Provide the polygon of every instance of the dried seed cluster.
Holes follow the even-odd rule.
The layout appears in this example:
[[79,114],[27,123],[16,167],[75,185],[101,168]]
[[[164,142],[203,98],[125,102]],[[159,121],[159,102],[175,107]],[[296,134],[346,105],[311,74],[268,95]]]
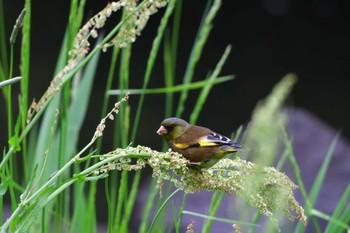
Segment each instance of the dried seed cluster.
[[146,25],[151,15],[155,14],[159,8],[165,7],[169,0],[153,0],[145,1],[141,8],[136,11],[137,5],[137,0],[131,0],[129,1],[122,1],[121,3],[128,14],[130,15],[117,34],[110,42],[104,45],[104,51],[108,47],[113,45],[121,48],[126,46],[131,43],[135,42],[137,36],[140,36],[142,31]]
[[110,158],[117,157],[112,161],[107,163],[97,169],[93,172],[96,176],[97,175],[101,173],[106,173],[113,170],[118,170],[120,171],[125,170],[130,171],[134,170],[134,171],[142,169],[146,166],[146,160],[140,156],[138,157],[141,157],[136,160],[136,163],[131,160],[130,155],[136,156],[139,155],[145,155],[144,151],[139,149],[139,147],[129,147],[126,149],[118,148],[115,150],[104,155],[100,157],[100,160],[104,160],[108,158]]
[[98,38],[98,30],[105,26],[106,21],[112,14],[112,13],[124,8],[126,13],[123,23],[113,38],[101,46],[104,52],[109,46],[125,47],[129,44],[135,42],[137,36],[139,36],[146,25],[151,15],[157,12],[159,8],[166,6],[168,0],[145,0],[138,4],[138,0],[122,0],[114,2],[108,3],[106,7],[88,21],[79,31],[73,43],[73,48],[68,52],[69,58],[67,64],[52,80],[49,87],[37,104],[34,99],[28,111],[27,118],[27,123],[31,120],[35,112],[39,111],[50,97],[55,96],[62,86],[67,80],[67,74],[74,70],[86,56],[89,52],[90,48],[90,43],[89,41],[90,37],[94,38]]
[[106,119],[114,120],[114,114],[118,114],[120,105],[124,102],[126,102],[129,98],[129,93],[127,93],[119,102],[115,103],[114,107],[113,108],[100,122],[96,128],[96,130],[94,134],[94,136],[92,140],[94,140],[99,137],[101,137],[106,126],[105,125]]
[[259,102],[254,111],[252,116],[252,120],[249,127],[246,132],[246,139],[245,144],[247,148],[253,148],[253,151],[243,151],[246,159],[248,157],[257,163],[269,166],[275,159],[280,148],[282,135],[281,134],[281,129],[286,125],[287,117],[283,109],[284,103],[292,89],[293,86],[296,82],[296,77],[292,74],[288,74],[275,86],[271,94],[263,101]]
[[[239,158],[233,160],[227,159],[222,159],[214,166],[207,170],[200,170],[189,167],[189,161],[185,159],[182,155],[170,150],[165,153],[159,152],[143,146],[136,147],[129,147],[126,149],[118,149],[103,157],[103,159],[112,156],[122,156],[99,169],[96,173],[107,172],[111,170],[135,170],[142,169],[147,164],[152,167],[153,171],[152,175],[157,181],[157,185],[161,193],[162,186],[164,180],[169,180],[177,187],[182,189],[188,193],[198,192],[202,190],[206,190],[210,191],[217,190],[222,191],[228,194],[235,194],[247,201],[251,205],[259,209],[260,213],[268,217],[278,226],[277,212],[281,212],[291,220],[299,219],[306,225],[306,219],[303,209],[295,199],[292,191],[298,187],[284,174],[271,167],[260,167]],[[134,158],[138,157],[137,163],[133,163],[129,158]],[[292,212],[296,213],[293,216]]]

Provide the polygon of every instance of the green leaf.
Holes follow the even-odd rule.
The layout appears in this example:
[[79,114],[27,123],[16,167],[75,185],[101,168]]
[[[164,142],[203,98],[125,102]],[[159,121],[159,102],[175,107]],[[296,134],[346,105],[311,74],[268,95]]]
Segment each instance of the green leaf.
[[310,213],[311,213],[311,215],[318,217],[325,220],[329,222],[329,224],[334,224],[336,226],[343,228],[342,230],[338,229],[338,231],[329,231],[332,232],[341,232],[345,229],[350,230],[350,226],[349,226],[341,221],[337,220],[339,219],[334,218],[323,212],[315,209],[312,209]]
[[13,147],[14,147],[14,152],[22,150],[21,149],[21,148],[17,142],[18,140],[17,141],[18,137],[16,136],[12,136],[8,141],[9,145]]
[[74,178],[78,180],[80,182],[84,182],[86,178],[86,175],[82,174],[78,173],[80,174],[74,174],[73,177]]
[[[55,123],[56,115],[56,110],[58,109],[60,96],[58,93],[52,100],[46,110],[40,126],[38,135],[37,136],[37,142],[34,149],[30,148],[31,151],[35,151],[33,155],[27,157],[31,160],[29,164],[38,164],[40,169],[44,165],[45,155],[48,149],[50,149],[47,159],[45,171],[44,169],[39,185],[43,183],[44,181],[48,179],[52,172],[59,169],[58,166],[58,150],[55,146],[54,140],[52,140],[53,135],[52,127]],[[51,148],[49,148],[51,139]]]
[[181,190],[180,188],[179,188],[175,190],[172,194],[167,197],[167,198],[160,207],[157,212],[153,219],[151,224],[148,230],[148,233],[152,232],[153,227],[157,219],[160,215],[163,210],[167,205],[170,200],[175,196],[175,194]]
[[[171,93],[180,92],[184,90],[191,90],[198,89],[203,87],[207,84],[207,80],[203,80],[201,81],[193,82],[189,84],[183,84],[177,85],[170,87],[159,88],[149,89],[131,89],[127,91],[131,94],[156,94]],[[213,84],[218,84],[232,80],[235,77],[231,75],[227,76],[223,76],[218,78],[213,81]],[[126,93],[126,91],[122,90],[111,90],[107,93],[110,95],[122,95]]]
[[[202,22],[199,30],[196,37],[186,69],[183,80],[183,84],[187,84],[191,83],[196,66],[202,53],[203,48],[209,36],[212,26],[213,21],[221,5],[221,0],[214,0],[214,1],[209,10],[204,14]],[[176,116],[180,118],[184,110],[184,104],[187,98],[188,94],[187,90],[182,90],[179,101]],[[207,6],[209,6],[212,1],[209,1]]]
[[194,108],[190,117],[190,123],[194,125],[198,118],[198,117],[203,106],[208,96],[211,89],[214,85],[215,80],[217,79],[221,71],[223,66],[226,61],[231,50],[231,46],[229,44],[225,49],[224,53],[220,59],[214,70],[214,72],[210,75],[208,79],[206,79],[206,83],[204,87],[202,89]]
[[[9,145],[12,147],[14,147],[14,152],[22,150],[21,149],[21,148],[18,142],[19,131],[20,129],[21,124],[22,114],[18,114],[18,117],[16,122],[14,134],[8,141]],[[23,109],[19,110],[22,111],[22,110]]]
[[[308,217],[311,213],[311,209],[312,211],[315,202],[316,202],[319,192],[321,188],[329,166],[330,161],[334,151],[336,145],[339,139],[339,134],[337,134],[332,141],[328,151],[322,164],[319,170],[310,192],[306,200],[305,215]],[[299,222],[295,230],[295,232],[305,232],[305,227]],[[313,221],[313,225],[314,224],[316,228],[319,227],[317,221]]]
[[71,222],[70,233],[79,232],[87,232],[85,221],[82,221],[81,215],[82,216],[83,216],[87,214],[87,206],[86,197],[85,192],[86,194],[85,185],[87,183],[76,182],[72,190],[74,199],[75,201],[69,204],[73,205],[73,213],[71,218]]
[[334,154],[334,150],[337,143],[339,139],[339,135],[338,133],[332,141],[326,156],[319,170],[309,195],[309,199],[312,203],[313,204],[316,200],[318,196],[320,189],[321,188],[325,177],[333,154]]
[[[168,21],[173,12],[175,6],[176,0],[174,0],[169,2],[164,15],[162,18],[160,25],[159,24],[157,35],[153,42],[152,48],[148,59],[146,71],[145,70],[144,82],[142,88],[142,89],[146,89],[148,85],[154,65],[158,52],[164,32],[168,23]],[[145,93],[142,93],[139,101],[133,126],[132,136],[131,137],[131,141],[134,141],[136,137],[137,130],[142,110],[142,108],[145,96],[144,97]]]
[[46,200],[55,189],[53,186],[49,186],[43,190],[35,199],[33,202],[26,206],[24,208],[22,213],[14,218],[10,226],[10,232],[31,232],[30,229],[33,225],[33,224],[38,218],[38,216],[41,212],[46,203]]
[[11,182],[10,178],[7,177],[7,179],[6,177],[0,185],[0,197],[4,196],[6,194],[8,185],[9,185],[10,180]]
[[350,206],[348,205],[346,209],[342,215],[340,219],[341,221],[345,223],[349,223],[350,221]]
[[[349,184],[343,194],[330,220],[340,220],[343,224],[349,221],[344,221],[342,222],[341,219],[342,221],[341,215],[345,207],[346,206],[350,196],[350,184]],[[343,227],[338,224],[338,223],[333,221],[329,221],[329,222],[326,228],[325,233],[339,232],[341,230],[338,228]]]
[[259,224],[253,224],[249,222],[239,221],[228,219],[215,217],[202,214],[201,214],[194,212],[184,210],[183,213],[184,214],[190,215],[193,216],[200,217],[205,219],[212,220],[220,222],[232,224],[236,224],[250,226],[259,226]]
[[0,81],[6,79],[4,78],[8,77],[8,54],[7,56],[8,46],[7,48],[8,37],[6,34],[6,30],[5,23],[6,23],[4,11],[3,1],[1,0],[0,3],[0,48],[1,46],[0,55],[0,77]]
[[132,184],[128,197],[127,201],[125,205],[125,212],[123,215],[122,225],[121,228],[121,232],[127,232],[129,231],[127,227],[128,227],[130,220],[130,219],[132,212],[136,199],[139,189],[138,189],[141,178],[141,174],[142,174],[141,170],[138,170],[135,175],[133,180]]
[[209,215],[206,222],[204,223],[202,232],[204,233],[206,232],[210,232],[210,229],[212,224],[213,218],[216,214],[224,196],[224,192],[217,191],[213,194],[212,198],[209,211]]
[[31,32],[31,1],[29,0],[25,0],[25,13],[23,22],[22,33],[22,39],[21,54],[20,52],[21,58],[21,62],[20,66],[21,74],[22,79],[20,83],[21,85],[21,102],[22,112],[21,112],[23,116],[22,121],[24,123],[26,113],[27,115],[28,107],[28,102],[29,84],[29,80],[30,64]]
[[32,187],[37,173],[38,168],[38,164],[36,164],[33,169],[32,172],[32,174],[28,184],[27,185],[26,189],[25,190],[20,196],[21,203],[22,202],[23,202],[27,195],[29,191]]
[[139,227],[139,233],[144,233],[146,232],[146,228],[148,223],[149,215],[154,204],[154,200],[156,200],[156,195],[158,191],[156,187],[156,183],[155,179],[152,179],[149,190],[147,194],[148,195],[147,200],[145,203],[144,209],[142,213],[143,213],[141,223]]
[[110,175],[108,173],[104,173],[99,175],[89,177],[85,177],[85,179],[83,180],[88,181],[96,181],[102,179],[104,179]]
[[[91,96],[93,82],[96,76],[96,71],[99,60],[100,55],[100,51],[95,54],[95,56],[88,62],[87,66],[82,75],[83,79],[82,79],[80,84],[74,87],[72,91],[73,95],[71,104],[69,108],[68,124],[67,143],[67,154],[70,156],[75,151],[79,136],[80,130],[86,116],[88,106]],[[98,40],[97,43],[98,44],[100,40]]]

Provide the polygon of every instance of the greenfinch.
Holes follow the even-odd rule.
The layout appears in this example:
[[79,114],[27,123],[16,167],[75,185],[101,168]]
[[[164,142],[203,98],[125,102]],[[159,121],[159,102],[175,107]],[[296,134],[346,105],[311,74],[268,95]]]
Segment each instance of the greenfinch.
[[181,154],[193,164],[200,168],[210,168],[226,155],[239,151],[241,147],[239,143],[234,142],[227,137],[220,134],[216,133],[209,129],[201,126],[191,125],[183,119],[172,117],[173,118],[168,118],[162,121],[160,127],[156,133],[163,136],[172,150]]

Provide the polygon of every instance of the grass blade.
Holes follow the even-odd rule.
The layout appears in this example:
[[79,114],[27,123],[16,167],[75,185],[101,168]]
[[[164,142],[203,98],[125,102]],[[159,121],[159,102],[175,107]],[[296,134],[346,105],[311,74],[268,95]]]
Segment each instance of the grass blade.
[[305,201],[306,205],[307,206],[311,206],[311,204],[308,198],[308,197],[304,183],[301,177],[301,174],[300,169],[296,161],[294,153],[292,148],[291,141],[290,141],[286,132],[284,128],[282,128],[282,134],[287,153],[292,165],[298,184],[301,193]]
[[[207,40],[212,27],[212,23],[221,5],[221,0],[214,0],[214,2],[207,14],[204,15],[203,23],[201,25],[194,44],[186,70],[184,75],[183,84],[187,84],[191,83],[195,68],[198,62],[202,52],[202,50]],[[181,117],[184,110],[184,104],[186,100],[188,95],[188,91],[184,89],[181,92],[176,115],[177,117]]]
[[318,172],[316,180],[314,182],[309,195],[309,200],[310,200],[312,204],[316,201],[318,194],[323,183],[325,177],[333,154],[334,154],[334,150],[339,139],[339,135],[338,133],[332,141],[328,151],[324,160]]
[[132,212],[134,206],[138,191],[139,183],[140,183],[141,175],[142,174],[141,170],[138,170],[135,175],[133,180],[129,195],[127,201],[125,205],[125,214],[124,212],[122,223],[120,232],[129,232],[128,227],[128,226]]
[[[159,88],[149,89],[131,89],[127,91],[132,95],[141,94],[156,94],[171,93],[180,92],[184,90],[192,90],[202,88],[207,84],[207,80],[193,82],[189,84],[183,84],[177,85],[170,87]],[[235,77],[231,75],[227,76],[223,76],[218,78],[213,81],[214,85],[218,84],[232,80]],[[126,93],[126,91],[124,90],[111,90],[107,93],[110,95],[122,95]]]
[[[341,214],[343,211],[350,197],[350,185],[348,185],[341,198],[331,218],[329,219],[333,220],[337,220],[343,223],[343,224],[349,221],[342,222]],[[341,227],[338,223],[330,220],[324,232],[326,233],[339,232],[340,230],[339,228]]]
[[182,11],[182,0],[177,0],[174,14],[174,18],[173,22],[171,40],[171,50],[172,64],[171,66],[173,70],[173,77],[176,77],[176,72],[175,72],[177,53],[178,49],[178,44],[180,32],[180,26]]
[[312,215],[320,218],[325,220],[329,222],[329,224],[334,224],[335,226],[343,228],[341,231],[340,229],[337,231],[330,231],[333,232],[342,232],[342,230],[350,230],[350,226],[335,218],[334,218],[323,212],[315,209],[312,209],[310,213],[310,215]]
[[[179,40],[180,22],[181,18],[182,6],[182,0],[177,0],[175,8],[173,24],[170,36],[169,29],[165,35],[164,44],[164,53],[163,57],[164,63],[164,79],[166,87],[171,87],[174,85],[174,81],[176,76],[176,67],[177,51]],[[172,116],[173,108],[173,93],[167,93],[165,103],[165,118]]]
[[74,188],[73,192],[74,200],[73,214],[71,218],[71,220],[70,233],[78,232],[79,231],[83,232],[83,231],[88,229],[85,228],[86,224],[85,221],[81,221],[81,216],[84,216],[86,213],[86,198],[84,194],[84,188],[85,184],[80,182],[74,184]]
[[[109,101],[109,95],[107,94],[110,89],[111,89],[113,78],[115,74],[116,68],[117,66],[115,65],[117,62],[118,55],[120,50],[118,47],[114,47],[112,54],[112,56],[109,69],[107,82],[106,84],[105,93],[102,106],[100,119],[101,118],[102,119],[107,113],[107,108]],[[97,151],[98,154],[101,149],[102,143],[103,138],[99,138],[97,142],[97,147],[96,145]]]
[[209,217],[205,223],[202,230],[202,233],[209,233],[212,223],[213,219],[211,218],[214,217],[218,210],[223,199],[225,193],[217,191],[213,194],[212,198],[211,203],[209,210]]
[[180,229],[181,229],[181,225],[182,221],[183,213],[185,206],[187,198],[187,194],[185,193],[183,193],[182,201],[181,205],[179,209],[178,219],[176,225],[176,229],[177,231],[175,232],[179,233]]
[[229,54],[231,50],[231,45],[227,46],[223,54],[215,68],[214,71],[206,81],[206,83],[203,87],[194,108],[190,117],[190,123],[194,124],[197,120],[201,110],[208,96],[211,89],[214,85],[214,82],[217,78],[220,73],[223,66],[228,57]]
[[75,149],[77,145],[78,140],[80,131],[83,123],[86,116],[87,110],[91,95],[93,82],[96,76],[97,65],[98,65],[100,54],[100,50],[90,61],[87,66],[82,75],[83,79],[81,81],[78,85],[72,87],[73,97],[69,108],[68,119],[68,130],[67,139],[69,143],[67,145],[67,154],[69,157],[65,159],[69,159],[71,155]]
[[229,219],[214,217],[206,215],[201,214],[194,212],[184,210],[183,213],[185,214],[194,216],[199,217],[206,219],[208,219],[220,222],[232,224],[236,224],[250,226],[260,226],[258,225],[247,222],[241,221],[239,221]]
[[[308,216],[310,215],[315,202],[316,202],[318,195],[319,192],[321,188],[327,171],[329,166],[330,161],[337,143],[339,139],[339,132],[334,138],[332,141],[328,151],[324,160],[319,170],[310,192],[310,193],[307,198],[307,203],[305,209],[305,215]],[[295,232],[304,232],[305,228],[305,226],[304,226],[299,222],[295,230]],[[318,227],[316,222],[314,222],[316,228]]]
[[152,179],[149,191],[148,190],[148,195],[147,199],[146,204],[143,211],[143,216],[141,224],[140,223],[139,233],[145,233],[149,217],[148,217],[151,210],[153,206],[153,201],[156,196],[158,191],[156,187],[156,180],[154,179]]
[[118,197],[116,213],[114,227],[114,232],[119,232],[120,226],[121,228],[122,217],[122,213],[124,201],[126,198],[127,194],[128,176],[128,172],[126,171],[122,171],[121,174],[120,184],[118,192]]
[[0,81],[5,79],[5,78],[8,74],[8,70],[7,72],[8,66],[7,47],[7,39],[5,27],[5,17],[3,4],[3,0],[0,0],[0,48],[1,46],[0,55],[0,64],[2,71],[1,73],[4,75],[0,75]]
[[22,102],[21,103],[23,117],[22,118],[22,126],[26,125],[25,124],[26,118],[25,114],[27,114],[28,108],[28,92],[29,78],[30,56],[30,48],[31,18],[31,2],[30,0],[26,0],[25,3],[25,12],[23,24],[22,40],[21,57],[21,74],[22,78],[21,85],[21,97]]
[[[164,79],[165,85],[168,89],[174,85],[175,75],[175,63],[174,58],[176,61],[176,57],[172,54],[171,49],[171,45],[169,33],[165,33],[164,46],[164,51],[163,55],[164,65]],[[173,109],[173,93],[166,93],[165,102],[165,118],[169,117],[172,115]]]
[[[37,217],[41,212],[44,205],[49,196],[52,192],[54,188],[53,186],[48,186],[37,198],[35,202],[32,203],[25,207],[22,214],[13,219],[10,226],[10,232],[30,232],[31,227],[33,227],[33,223],[37,218]],[[0,231],[1,233],[7,227],[5,222]]]
[[151,233],[154,225],[158,217],[166,206],[173,196],[175,196],[176,193],[180,191],[179,187],[178,189],[175,190],[172,194],[167,197],[167,198],[160,207],[157,212],[152,221],[150,226],[148,230],[148,233]]
[[[173,1],[169,1],[169,2],[164,15],[158,28],[158,30],[156,38],[154,39],[150,54],[148,59],[147,66],[144,78],[144,81],[142,89],[146,89],[148,85],[154,65],[155,60],[158,53],[162,38],[166,27],[168,23],[169,18],[172,14],[175,6],[176,0],[171,0]],[[142,93],[139,101],[133,126],[133,129],[131,137],[131,141],[135,140],[139,122],[141,114],[141,110],[143,105],[145,93]]]

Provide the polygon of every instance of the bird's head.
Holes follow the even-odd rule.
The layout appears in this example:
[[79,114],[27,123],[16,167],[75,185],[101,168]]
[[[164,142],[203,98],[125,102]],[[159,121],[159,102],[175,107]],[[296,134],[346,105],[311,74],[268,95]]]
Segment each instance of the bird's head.
[[168,118],[162,121],[160,128],[158,129],[156,133],[159,135],[162,135],[165,139],[166,141],[170,141],[175,139],[183,134],[185,131],[190,125],[184,120],[178,118],[172,117],[174,118]]

